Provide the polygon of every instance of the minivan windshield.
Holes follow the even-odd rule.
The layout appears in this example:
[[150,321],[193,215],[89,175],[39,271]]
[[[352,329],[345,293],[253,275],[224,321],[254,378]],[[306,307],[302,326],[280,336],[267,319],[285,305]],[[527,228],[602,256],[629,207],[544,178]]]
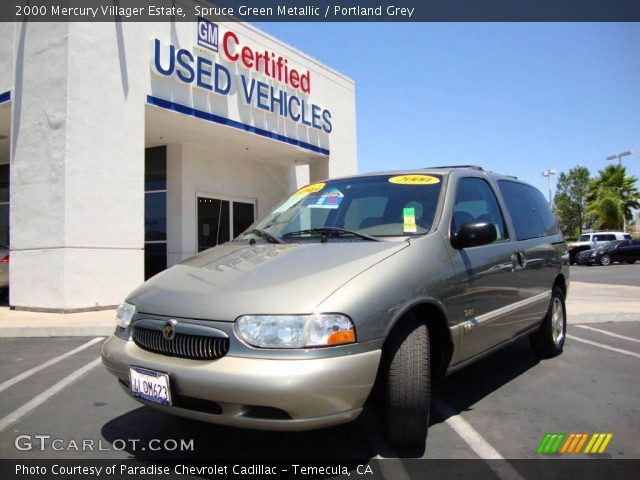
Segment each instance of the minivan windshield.
[[441,189],[441,175],[410,174],[406,175],[379,175],[328,181],[309,185],[298,190],[271,212],[268,216],[245,232],[242,236],[252,236],[281,241],[293,241],[306,238],[332,236],[354,240],[375,240],[379,237],[413,236],[427,233],[431,229]]

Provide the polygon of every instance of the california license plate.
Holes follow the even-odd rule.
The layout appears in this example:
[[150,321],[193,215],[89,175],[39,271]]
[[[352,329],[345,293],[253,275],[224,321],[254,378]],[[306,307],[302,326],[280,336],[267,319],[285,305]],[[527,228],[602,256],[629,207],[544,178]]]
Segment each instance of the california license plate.
[[133,396],[157,404],[167,406],[171,406],[170,382],[168,374],[138,367],[130,367],[130,385]]

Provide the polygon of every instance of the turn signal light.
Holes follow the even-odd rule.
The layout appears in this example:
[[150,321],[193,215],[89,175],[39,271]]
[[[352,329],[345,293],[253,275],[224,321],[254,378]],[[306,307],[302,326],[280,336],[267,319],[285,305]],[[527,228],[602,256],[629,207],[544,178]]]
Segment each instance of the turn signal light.
[[0,258],[0,263],[9,263],[9,262],[10,257],[8,253],[6,256],[1,259]]
[[355,330],[350,330],[348,331],[340,331],[330,334],[327,340],[327,345],[334,345],[348,343],[353,343],[356,341],[355,334]]

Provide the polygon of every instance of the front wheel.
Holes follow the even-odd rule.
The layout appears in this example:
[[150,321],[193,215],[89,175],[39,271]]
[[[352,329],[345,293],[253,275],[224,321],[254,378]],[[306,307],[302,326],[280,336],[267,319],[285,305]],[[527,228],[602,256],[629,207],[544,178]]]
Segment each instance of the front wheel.
[[600,260],[601,265],[606,266],[610,265],[611,263],[611,258],[609,254],[603,254]]
[[408,447],[424,444],[427,436],[430,406],[430,366],[429,333],[426,324],[412,316],[401,319],[391,334],[385,353],[387,357],[385,400],[385,428],[389,441],[396,446]]
[[539,329],[532,333],[529,338],[533,350],[541,357],[548,358],[556,356],[562,353],[566,334],[566,310],[563,290],[556,286],[552,291],[552,295],[548,311]]

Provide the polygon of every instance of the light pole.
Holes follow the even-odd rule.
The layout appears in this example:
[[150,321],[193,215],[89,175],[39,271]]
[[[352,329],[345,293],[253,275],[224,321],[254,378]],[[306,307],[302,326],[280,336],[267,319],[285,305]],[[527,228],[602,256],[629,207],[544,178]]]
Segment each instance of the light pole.
[[606,160],[611,161],[611,160],[615,160],[617,159],[619,163],[619,165],[622,165],[622,157],[629,156],[634,154],[634,151],[629,150],[631,151],[627,151],[612,155],[606,157]]
[[553,204],[552,199],[551,178],[551,176],[556,174],[558,172],[554,169],[548,169],[542,172],[543,176],[548,178],[549,201],[550,206],[551,205]]
[[[622,166],[622,157],[629,156],[634,154],[634,151],[630,150],[628,151],[627,151],[611,155],[607,157],[606,158],[607,161],[615,160],[617,159],[619,163],[619,166]],[[623,223],[623,232],[626,232],[626,218],[624,210],[624,205],[622,209]]]

